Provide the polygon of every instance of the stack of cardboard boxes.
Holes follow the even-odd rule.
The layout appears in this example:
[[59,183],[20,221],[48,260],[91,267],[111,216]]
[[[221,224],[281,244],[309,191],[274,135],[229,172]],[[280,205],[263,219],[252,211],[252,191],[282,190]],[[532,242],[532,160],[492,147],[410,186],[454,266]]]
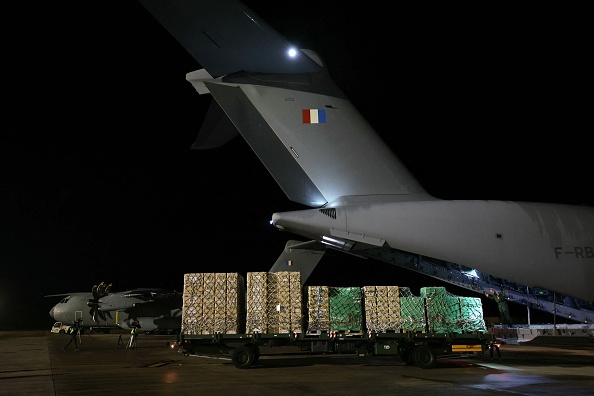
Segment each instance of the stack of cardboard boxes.
[[326,331],[330,328],[330,310],[329,291],[327,286],[309,286],[307,289],[307,300],[308,322],[308,333],[316,333]]
[[332,332],[398,332],[402,331],[463,332],[486,331],[480,298],[451,296],[443,287],[421,287],[421,297],[414,296],[408,287],[387,286],[344,287],[309,286],[303,291],[300,272],[251,272],[247,273],[247,289],[244,277],[236,273],[190,273],[184,275],[182,330],[183,334],[224,334],[261,333],[266,334],[301,333],[306,327],[308,333]]
[[363,286],[365,310],[366,327],[368,331],[381,332],[401,330],[402,324],[400,302],[400,292],[398,286]]
[[182,314],[182,327],[181,331],[185,334],[214,334],[218,333],[229,334],[245,333],[245,293],[244,278],[238,273],[190,273],[184,275],[184,284]]
[[281,333],[301,333],[303,328],[303,311],[301,277],[299,272],[278,272],[274,273],[260,272],[248,272],[247,277],[247,310],[246,326],[248,333],[262,333],[266,334]]

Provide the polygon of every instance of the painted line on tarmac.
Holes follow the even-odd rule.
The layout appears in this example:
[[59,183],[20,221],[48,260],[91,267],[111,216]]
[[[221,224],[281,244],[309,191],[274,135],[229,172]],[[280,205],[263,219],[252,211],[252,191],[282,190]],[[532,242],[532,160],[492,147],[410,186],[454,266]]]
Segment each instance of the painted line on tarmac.
[[165,360],[157,362],[147,365],[141,367],[148,368],[161,367],[167,365],[175,363],[179,361],[180,360]]
[[193,357],[206,358],[220,360],[225,360],[230,361],[231,359],[232,358],[221,356],[204,355],[194,354],[190,354],[189,356]]
[[485,367],[503,371],[523,371],[522,369],[494,363],[476,363],[477,365]]

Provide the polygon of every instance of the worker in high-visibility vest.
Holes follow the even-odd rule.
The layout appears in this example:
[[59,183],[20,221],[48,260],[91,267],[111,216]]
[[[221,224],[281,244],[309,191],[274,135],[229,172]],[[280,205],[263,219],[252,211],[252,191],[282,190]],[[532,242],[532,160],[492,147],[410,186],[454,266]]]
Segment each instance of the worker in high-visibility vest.
[[77,337],[79,332],[79,326],[77,321],[75,320],[68,329],[67,333],[70,337],[70,339],[68,343],[64,346],[63,350],[66,351],[67,347],[74,341],[75,351],[79,350],[77,341]]
[[138,321],[134,321],[132,324],[131,334],[127,349],[136,349],[137,343],[137,338],[139,331],[141,327]]

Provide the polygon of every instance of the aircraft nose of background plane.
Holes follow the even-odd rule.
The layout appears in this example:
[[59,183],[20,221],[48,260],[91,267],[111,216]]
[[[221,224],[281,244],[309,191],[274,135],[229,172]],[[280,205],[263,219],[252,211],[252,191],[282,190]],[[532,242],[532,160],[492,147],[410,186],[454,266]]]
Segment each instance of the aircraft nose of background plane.
[[49,312],[50,317],[54,318],[55,320],[54,315],[54,311],[55,307],[52,307]]

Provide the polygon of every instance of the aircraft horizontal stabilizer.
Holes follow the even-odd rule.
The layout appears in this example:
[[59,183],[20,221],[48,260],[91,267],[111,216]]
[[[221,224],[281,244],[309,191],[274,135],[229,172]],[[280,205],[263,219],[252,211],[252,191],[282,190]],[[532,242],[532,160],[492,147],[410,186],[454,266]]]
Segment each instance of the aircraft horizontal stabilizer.
[[203,82],[206,80],[211,80],[214,78],[204,69],[200,69],[186,74],[186,80],[192,84],[192,85],[199,94],[206,94],[210,93],[208,89]]
[[294,56],[290,56],[289,51],[295,46],[245,5],[236,0],[182,0],[172,1],[150,0],[139,0],[188,52],[196,60],[215,78],[243,70],[267,73],[303,73],[320,71],[320,66],[308,56],[299,52]]

